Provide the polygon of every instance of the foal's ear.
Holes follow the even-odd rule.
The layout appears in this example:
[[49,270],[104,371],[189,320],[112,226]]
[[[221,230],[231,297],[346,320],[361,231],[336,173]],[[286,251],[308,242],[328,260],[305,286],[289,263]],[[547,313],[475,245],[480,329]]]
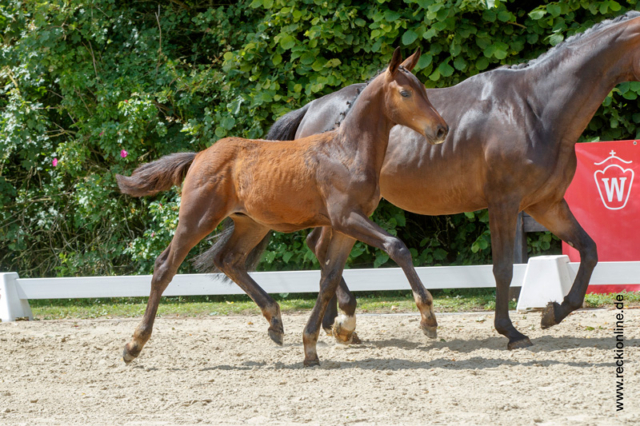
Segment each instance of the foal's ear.
[[401,66],[402,66],[409,71],[413,71],[412,70],[415,66],[420,58],[421,54],[421,49],[418,47],[416,51],[403,62],[402,62]]
[[394,52],[392,59],[388,67],[388,72],[392,75],[394,75],[400,65],[401,65],[402,59],[400,48],[398,46]]

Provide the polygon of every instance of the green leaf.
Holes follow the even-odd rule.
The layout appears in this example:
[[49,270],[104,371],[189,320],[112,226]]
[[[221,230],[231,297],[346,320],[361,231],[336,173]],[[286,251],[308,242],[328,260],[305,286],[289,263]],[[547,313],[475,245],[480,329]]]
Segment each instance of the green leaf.
[[476,68],[480,71],[482,71],[488,68],[489,64],[489,62],[487,58],[486,57],[482,57],[476,61]]
[[272,61],[274,65],[277,65],[281,63],[282,61],[282,57],[281,55],[276,53],[272,58]]
[[438,70],[443,77],[448,77],[452,75],[454,71],[454,68],[450,66],[448,62],[443,62],[438,66]]
[[539,20],[547,13],[546,10],[542,9],[538,9],[529,13],[529,17],[534,20]]
[[467,68],[467,63],[462,56],[458,56],[454,61],[454,66],[457,70],[462,71]]
[[221,120],[221,125],[227,130],[231,130],[235,125],[235,119],[232,117],[226,117]]
[[431,54],[422,54],[416,65],[416,69],[419,70],[423,69],[427,67],[431,64],[433,58]]
[[295,39],[290,35],[285,35],[284,37],[280,38],[280,45],[283,49],[288,50],[295,46]]
[[547,5],[547,11],[554,17],[556,17],[560,15],[562,10],[561,6],[558,4],[552,4],[554,3]]
[[251,8],[257,8],[262,6],[263,2],[263,0],[253,0],[253,1],[250,5]]
[[554,46],[560,43],[564,40],[564,35],[563,35],[559,33],[555,33],[557,34],[554,34],[549,37],[549,41],[552,46]]
[[382,252],[378,252],[375,259],[374,264],[373,263],[374,268],[377,268],[384,264],[389,260],[389,256],[386,253]]
[[401,13],[395,11],[387,10],[384,15],[384,19],[388,22],[392,22],[398,19],[401,15]]
[[411,30],[407,30],[402,37],[402,42],[404,45],[408,45],[413,43],[416,40],[418,36],[415,32]]
[[613,11],[616,12],[620,10],[621,10],[621,5],[616,1],[609,1],[608,4],[609,8]]

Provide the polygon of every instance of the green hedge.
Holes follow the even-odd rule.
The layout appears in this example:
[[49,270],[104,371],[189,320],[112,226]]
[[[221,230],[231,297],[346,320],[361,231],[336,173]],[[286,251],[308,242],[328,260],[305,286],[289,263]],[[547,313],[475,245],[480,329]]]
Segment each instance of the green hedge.
[[[406,54],[421,45],[424,52],[415,72],[428,87],[450,86],[489,68],[533,58],[574,33],[636,7],[636,1],[572,1],[553,3],[528,1],[424,0],[355,2],[347,0],[257,0],[221,5],[206,1],[128,2],[111,0],[30,2],[7,0],[0,5],[0,115],[0,270],[15,270],[24,276],[150,273],[155,257],[167,246],[177,222],[178,192],[173,190],[155,198],[137,200],[118,194],[113,174],[130,172],[135,166],[172,152],[203,149],[227,135],[261,138],[275,119],[315,98],[371,77],[388,62],[395,46],[403,46]],[[384,202],[374,216],[376,221],[408,242],[418,265],[481,263],[490,262],[490,241],[486,211],[436,218],[412,215]],[[639,84],[622,84],[609,95],[584,134],[585,140],[637,138]],[[275,236],[270,245],[261,269],[294,269],[315,267],[313,257],[304,245],[305,232]],[[358,242],[349,260],[349,266],[388,265],[388,257]],[[537,253],[558,247],[549,234],[534,234],[529,248]],[[192,254],[209,246],[205,241]]]

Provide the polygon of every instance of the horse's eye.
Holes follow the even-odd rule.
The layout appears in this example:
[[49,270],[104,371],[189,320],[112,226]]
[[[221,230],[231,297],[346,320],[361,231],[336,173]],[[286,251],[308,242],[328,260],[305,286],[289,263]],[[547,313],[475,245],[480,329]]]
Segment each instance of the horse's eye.
[[401,96],[405,97],[406,98],[411,96],[411,92],[404,90],[400,92]]

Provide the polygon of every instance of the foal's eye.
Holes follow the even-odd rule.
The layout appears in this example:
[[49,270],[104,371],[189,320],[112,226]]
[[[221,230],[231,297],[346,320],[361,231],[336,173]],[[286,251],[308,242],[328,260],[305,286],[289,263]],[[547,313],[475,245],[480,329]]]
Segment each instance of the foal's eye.
[[410,96],[411,96],[411,92],[404,90],[400,92],[401,96],[405,97],[406,98]]

